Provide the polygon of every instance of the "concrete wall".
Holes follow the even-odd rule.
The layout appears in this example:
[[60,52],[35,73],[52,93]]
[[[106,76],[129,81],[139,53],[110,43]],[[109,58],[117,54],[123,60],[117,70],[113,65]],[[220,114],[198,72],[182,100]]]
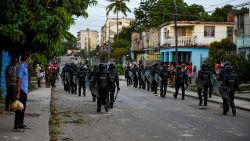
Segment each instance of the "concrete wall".
[[[185,22],[181,22],[176,26],[181,27],[186,27],[186,36],[191,36],[195,37],[195,41],[199,47],[204,45],[207,46],[212,42],[216,41],[220,41],[225,38],[227,37],[227,27],[232,27],[234,26],[233,23],[223,23],[217,22],[219,23],[213,22]],[[174,24],[170,24],[168,25],[164,25],[161,27],[160,34],[161,35],[160,40],[160,44],[162,47],[165,43],[166,37],[164,37],[165,27],[168,31],[169,29],[169,37],[174,37],[175,33]],[[213,37],[205,37],[204,34],[204,27],[207,26],[215,26],[215,36]]]
[[10,62],[10,58],[8,52],[2,51],[0,53],[0,87],[3,91],[3,94],[1,95],[5,96],[6,94],[6,81],[5,74],[5,70],[7,66],[7,64],[8,66]]
[[[191,63],[194,65],[192,66],[196,65],[196,67],[199,71],[202,61],[203,61],[205,60],[203,59],[208,57],[208,48],[178,48],[178,51],[183,52],[181,51],[186,52],[191,52]],[[173,58],[172,53],[176,52],[175,51],[175,48],[167,48],[169,49],[164,49],[160,50],[161,58],[161,62],[174,62],[175,59]]]
[[[94,50],[96,47],[98,43],[98,32],[94,30],[80,30],[82,31],[78,32],[79,36],[78,34],[78,42],[80,42],[80,49],[84,49],[88,50],[88,47],[90,47],[90,50]],[[89,37],[89,42],[88,40]]]

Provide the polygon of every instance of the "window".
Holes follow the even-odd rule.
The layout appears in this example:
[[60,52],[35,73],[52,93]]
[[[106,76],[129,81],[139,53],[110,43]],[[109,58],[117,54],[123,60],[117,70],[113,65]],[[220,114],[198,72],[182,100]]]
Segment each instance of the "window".
[[204,29],[204,37],[214,37],[215,35],[215,26],[205,26]]
[[164,38],[168,37],[167,36],[167,28],[164,28],[164,32],[163,35],[164,33]]
[[118,22],[118,25],[122,25],[122,22]]

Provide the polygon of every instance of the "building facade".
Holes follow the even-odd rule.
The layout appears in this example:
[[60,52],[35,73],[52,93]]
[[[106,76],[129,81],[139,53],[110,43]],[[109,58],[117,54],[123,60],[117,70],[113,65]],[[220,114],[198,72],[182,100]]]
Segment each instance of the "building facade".
[[78,49],[79,47],[82,51],[82,49],[88,52],[88,51],[92,51],[92,50],[96,49],[98,42],[98,31],[94,30],[91,30],[87,28],[86,30],[82,30],[77,33],[77,38],[78,42],[77,43]]
[[151,29],[140,32],[136,32],[132,33],[131,40],[131,53],[132,59],[141,64],[146,65],[150,65],[157,62],[157,64],[160,60],[160,54],[159,50],[160,44],[160,28],[156,27],[155,28],[151,28]]
[[[201,64],[208,56],[208,52],[209,44],[215,41],[220,41],[225,38],[233,36],[233,22],[211,22],[189,21],[177,21],[177,38],[178,60],[178,64],[187,63],[191,63],[199,69]],[[175,27],[174,23],[168,23],[161,25],[160,42],[161,50],[160,48],[161,60],[162,64],[172,63],[172,64],[176,65],[176,61],[175,40]]]
[[[110,41],[111,43],[112,41],[113,43],[114,37],[117,33],[117,19],[115,18],[107,18],[105,23],[103,27],[102,25],[101,32],[101,45],[104,46]],[[123,27],[127,27],[129,26],[132,19],[124,18],[118,18],[118,32],[119,34],[120,30],[121,32]]]
[[237,48],[237,52],[243,54],[244,56],[248,56],[246,55],[250,54],[250,19],[249,10],[243,10],[245,11],[241,11],[235,14],[235,18],[234,31],[235,35],[234,37],[234,41],[236,44]]

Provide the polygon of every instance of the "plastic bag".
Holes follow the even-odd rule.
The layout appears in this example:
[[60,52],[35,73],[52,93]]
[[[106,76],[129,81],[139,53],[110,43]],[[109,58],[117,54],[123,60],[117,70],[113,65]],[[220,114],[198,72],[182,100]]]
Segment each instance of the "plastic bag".
[[24,109],[24,105],[18,100],[14,101],[11,105],[11,109],[15,111],[23,110]]

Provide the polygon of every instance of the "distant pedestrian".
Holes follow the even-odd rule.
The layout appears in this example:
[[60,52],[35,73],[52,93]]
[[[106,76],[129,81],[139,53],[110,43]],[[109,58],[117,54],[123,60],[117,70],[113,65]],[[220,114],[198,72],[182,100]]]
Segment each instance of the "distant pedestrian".
[[41,68],[39,64],[38,63],[36,67],[37,79],[37,83],[38,87],[41,87],[41,81],[40,74]]
[[25,129],[27,127],[24,123],[24,115],[26,107],[27,98],[28,92],[28,84],[29,86],[28,77],[29,79],[28,70],[28,65],[31,59],[31,55],[27,53],[25,53],[21,58],[21,62],[17,69],[17,99],[23,104],[24,108],[25,109],[21,110],[15,112],[15,120],[14,127],[15,131],[21,131],[21,129]]
[[17,59],[13,58],[11,60],[11,64],[6,67],[5,72],[6,80],[7,94],[5,98],[5,110],[8,111],[10,110],[10,107],[11,103],[15,101],[16,97],[16,71],[17,63]]

